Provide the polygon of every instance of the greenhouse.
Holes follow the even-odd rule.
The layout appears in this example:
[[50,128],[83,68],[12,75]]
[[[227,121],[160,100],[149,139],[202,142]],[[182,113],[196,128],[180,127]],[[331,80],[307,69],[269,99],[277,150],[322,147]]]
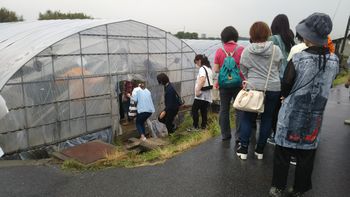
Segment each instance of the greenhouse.
[[120,98],[120,83],[127,81],[142,81],[146,83],[146,87],[151,91],[156,110],[152,119],[163,109],[163,87],[156,81],[156,75],[162,72],[166,73],[174,84],[177,91],[187,103],[192,103],[193,99],[194,80],[196,75],[193,60],[196,53],[187,44],[167,32],[146,24],[130,20],[126,21],[96,20],[54,20],[46,21],[7,23],[0,24],[0,95],[5,98],[9,113],[0,120],[0,146],[7,155],[20,155],[30,151],[50,147],[57,150],[94,139],[101,139],[110,143],[114,137],[123,134],[123,130],[120,124]]
[[[215,54],[218,48],[222,48],[223,46],[221,40],[204,40],[184,39],[185,43],[189,45],[197,54],[205,54],[213,67],[214,64],[214,60]],[[246,47],[249,43],[249,41],[247,40],[238,40],[237,42],[239,46]]]

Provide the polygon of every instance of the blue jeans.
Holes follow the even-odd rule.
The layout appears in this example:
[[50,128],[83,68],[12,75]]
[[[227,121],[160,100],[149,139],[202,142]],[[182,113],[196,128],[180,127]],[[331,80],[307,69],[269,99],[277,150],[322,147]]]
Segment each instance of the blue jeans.
[[[264,147],[266,143],[268,137],[269,137],[272,126],[273,118],[273,116],[275,109],[280,101],[280,91],[266,91],[264,113],[261,114],[261,122],[258,142],[257,143],[258,146],[260,146]],[[242,115],[241,119],[240,132],[240,139],[242,146],[248,147],[252,129],[252,123],[256,122],[253,119],[256,117],[257,113],[247,112],[243,112]]]
[[145,125],[144,125],[146,120],[153,114],[149,112],[144,112],[142,113],[138,113],[136,117],[136,125],[137,131],[138,131],[140,135],[145,135]]
[[[221,132],[222,138],[225,139],[230,138],[231,136],[230,117],[230,113],[231,101],[235,99],[238,93],[241,89],[242,88],[239,87],[235,88],[221,88],[219,89],[220,95],[220,104],[219,121]],[[235,111],[236,125],[236,130],[235,137],[237,141],[239,137],[240,120],[240,116],[242,112],[238,110]]]

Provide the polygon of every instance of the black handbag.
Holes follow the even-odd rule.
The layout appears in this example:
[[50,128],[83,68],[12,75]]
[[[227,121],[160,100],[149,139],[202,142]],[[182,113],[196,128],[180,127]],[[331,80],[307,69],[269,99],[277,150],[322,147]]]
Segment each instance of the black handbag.
[[213,85],[211,85],[209,80],[208,73],[205,67],[203,66],[204,69],[206,73],[207,83],[208,81],[208,86],[202,87],[201,90],[204,91],[211,90],[213,87]]

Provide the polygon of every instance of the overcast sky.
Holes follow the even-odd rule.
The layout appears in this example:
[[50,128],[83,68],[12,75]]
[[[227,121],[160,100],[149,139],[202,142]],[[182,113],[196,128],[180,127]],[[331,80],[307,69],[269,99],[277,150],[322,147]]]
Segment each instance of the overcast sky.
[[40,12],[44,12],[49,9],[64,12],[83,12],[95,18],[113,19],[120,20],[131,19],[146,23],[174,33],[185,30],[191,32],[204,33],[208,36],[212,36],[219,37],[221,31],[225,26],[232,25],[238,30],[240,35],[248,37],[249,29],[253,22],[258,21],[263,21],[270,25],[273,19],[277,14],[284,13],[289,17],[291,28],[295,33],[295,25],[300,21],[314,12],[323,12],[330,15],[334,22],[332,37],[338,38],[344,36],[345,30],[350,12],[350,0],[0,0],[0,7],[4,7],[13,11],[22,16],[28,21],[36,20]]

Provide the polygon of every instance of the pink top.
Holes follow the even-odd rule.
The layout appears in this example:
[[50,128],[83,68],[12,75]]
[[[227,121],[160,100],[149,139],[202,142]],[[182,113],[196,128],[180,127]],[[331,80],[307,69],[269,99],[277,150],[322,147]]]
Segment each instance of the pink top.
[[[229,42],[224,44],[224,49],[225,49],[227,53],[232,53],[235,49],[237,46],[239,47],[235,52],[233,56],[235,60],[237,65],[239,66],[240,65],[240,61],[241,55],[244,49],[244,47],[236,45],[238,44],[233,41]],[[227,55],[223,52],[222,48],[218,48],[216,52],[214,62],[214,64],[219,64],[221,69],[223,63],[226,56]]]
[[[239,47],[235,52],[233,55],[233,57],[239,69],[240,67],[240,63],[241,55],[244,49],[244,47],[242,46],[238,46],[236,42],[232,41],[231,41],[224,44],[224,48],[227,53],[231,53],[236,49],[234,48]],[[220,68],[222,67],[224,60],[226,56],[225,52],[221,49],[223,48],[218,48],[216,52],[214,60],[214,64],[219,64]],[[244,79],[244,77],[242,73],[240,71],[240,75],[242,79],[243,81]]]

